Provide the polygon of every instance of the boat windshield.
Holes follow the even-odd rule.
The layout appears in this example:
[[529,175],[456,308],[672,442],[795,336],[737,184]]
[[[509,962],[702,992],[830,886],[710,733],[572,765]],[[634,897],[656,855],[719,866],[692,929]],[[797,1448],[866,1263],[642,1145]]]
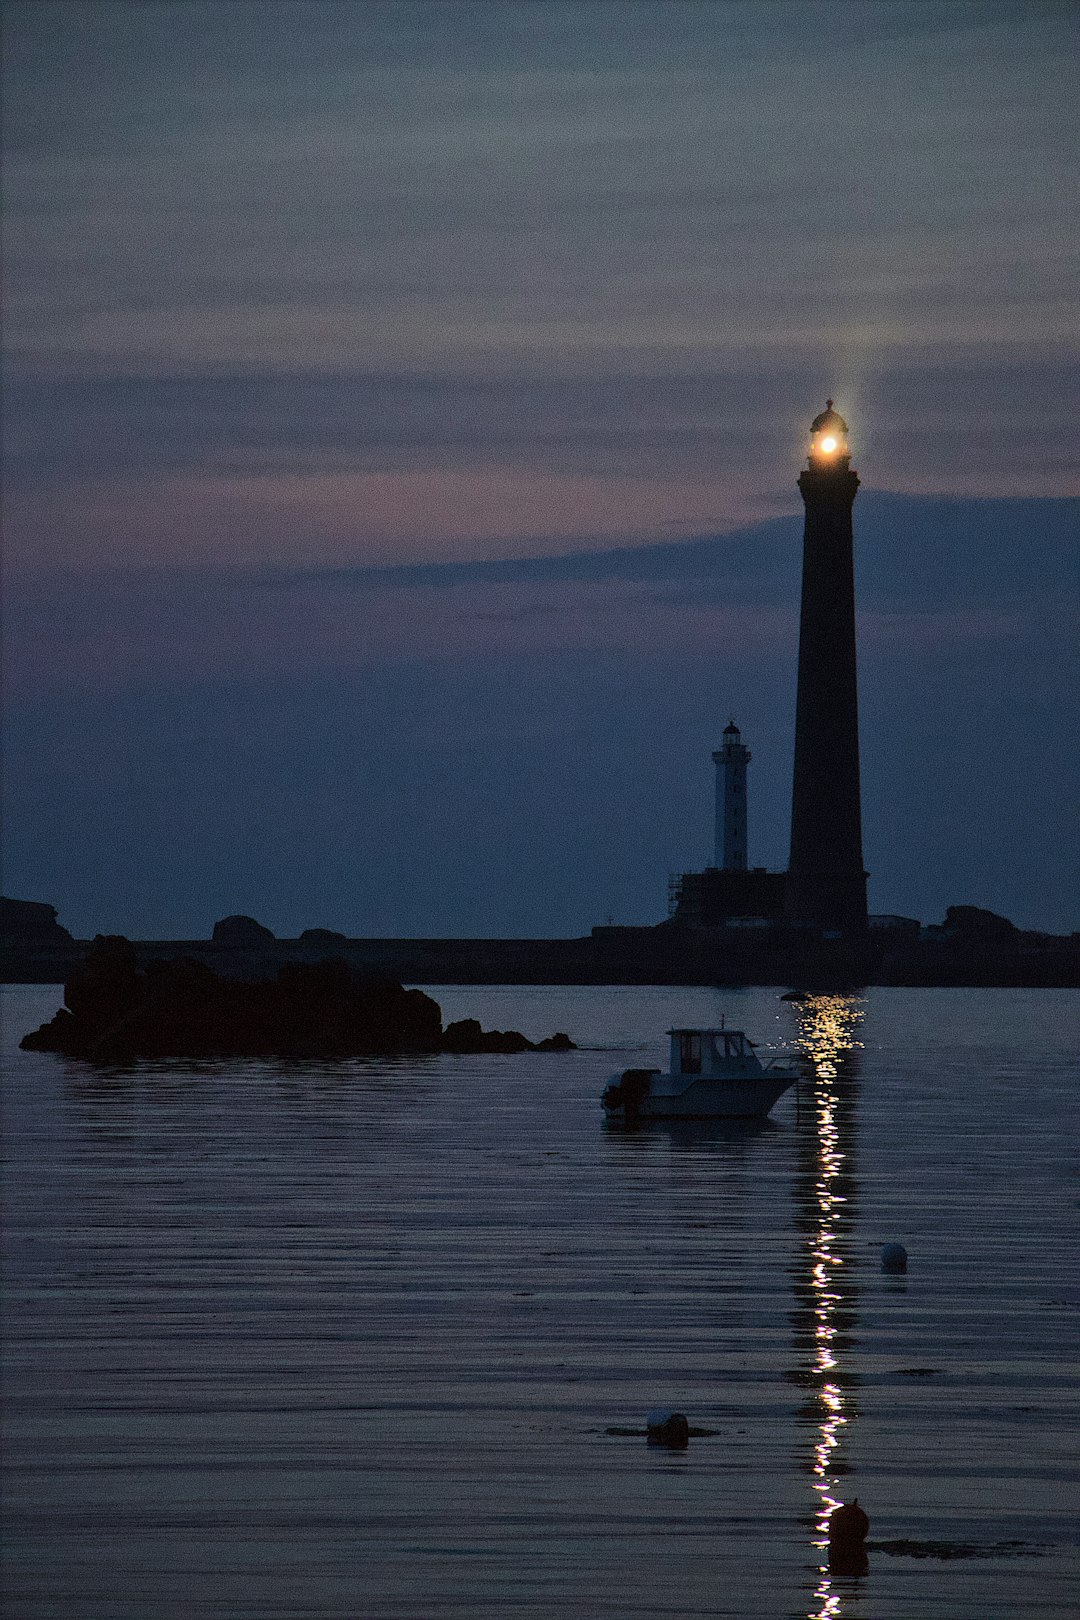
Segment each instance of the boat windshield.
[[744,1032],[721,1029],[673,1030],[673,1061],[677,1063],[678,1072],[692,1076],[711,1071],[726,1060],[745,1058],[753,1043],[747,1041]]
[[680,1071],[684,1074],[700,1074],[702,1070],[702,1043],[701,1034],[697,1032],[682,1032],[679,1036]]

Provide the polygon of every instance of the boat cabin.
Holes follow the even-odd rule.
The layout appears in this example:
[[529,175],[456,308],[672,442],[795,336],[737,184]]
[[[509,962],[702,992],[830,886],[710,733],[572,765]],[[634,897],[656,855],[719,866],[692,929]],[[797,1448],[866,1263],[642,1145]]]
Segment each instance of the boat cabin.
[[722,1027],[718,1029],[673,1029],[669,1031],[671,1043],[670,1071],[672,1075],[708,1075],[729,1072],[734,1064],[742,1063],[753,1057],[753,1045],[742,1031]]

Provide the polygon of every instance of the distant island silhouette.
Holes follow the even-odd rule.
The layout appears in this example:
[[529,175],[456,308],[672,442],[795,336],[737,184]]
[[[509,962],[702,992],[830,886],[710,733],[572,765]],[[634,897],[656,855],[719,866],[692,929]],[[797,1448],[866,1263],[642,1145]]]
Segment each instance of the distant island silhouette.
[[483,1053],[558,1052],[574,1049],[574,1043],[562,1032],[535,1044],[517,1031],[483,1031],[477,1019],[463,1019],[443,1027],[440,1005],[418,989],[407,989],[393,980],[363,973],[341,959],[284,963],[273,979],[228,978],[189,956],[154,961],[141,971],[133,943],[121,936],[98,936],[65,986],[65,1004],[52,1019],[22,1039],[22,1048],[105,1062],[145,1058],[227,1056],[313,1058],[426,1053]]
[[[1080,987],[1080,933],[1057,935],[1017,928],[1011,921],[981,907],[950,905],[941,924],[926,927],[911,919],[896,919],[902,926],[874,929],[857,939],[820,939],[795,929],[695,926],[672,919],[649,927],[600,926],[580,938],[356,938],[331,930],[310,927],[294,938],[278,938],[256,919],[236,914],[217,921],[208,939],[134,941],[131,946],[139,971],[179,956],[210,968],[217,977],[232,980],[272,979],[287,964],[315,965],[336,958],[360,974],[408,984],[586,984],[769,985],[815,989],[849,988],[870,985]],[[76,939],[58,923],[56,908],[43,903],[0,899],[0,982],[66,984],[92,951],[91,941]]]

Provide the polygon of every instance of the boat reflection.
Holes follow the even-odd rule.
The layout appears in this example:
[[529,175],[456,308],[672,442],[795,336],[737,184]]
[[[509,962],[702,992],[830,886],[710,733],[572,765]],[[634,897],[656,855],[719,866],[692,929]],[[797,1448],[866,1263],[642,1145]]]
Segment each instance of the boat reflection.
[[680,1149],[706,1151],[720,1151],[781,1133],[781,1126],[769,1116],[759,1118],[667,1119],[627,1122],[619,1118],[605,1118],[602,1128],[608,1137],[627,1139],[648,1145],[660,1142],[666,1146]]
[[855,1415],[853,1374],[849,1363],[856,1304],[850,1248],[856,1221],[857,1184],[854,1158],[859,1049],[857,1031],[863,1015],[862,999],[852,995],[820,995],[796,1004],[797,1044],[809,1069],[810,1118],[802,1111],[804,1142],[799,1155],[797,1205],[802,1247],[795,1282],[796,1308],[792,1317],[800,1365],[793,1376],[809,1391],[803,1416],[813,1433],[810,1456],[800,1458],[810,1473],[816,1498],[812,1534],[817,1576],[808,1620],[823,1620],[841,1614],[842,1594],[828,1560],[828,1516],[841,1503],[840,1478],[846,1471],[843,1455],[845,1431]]

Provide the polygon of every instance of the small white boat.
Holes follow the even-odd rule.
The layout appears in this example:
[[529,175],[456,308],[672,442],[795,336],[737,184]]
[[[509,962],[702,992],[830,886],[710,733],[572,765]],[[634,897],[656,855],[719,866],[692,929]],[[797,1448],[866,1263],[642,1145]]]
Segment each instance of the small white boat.
[[763,1065],[745,1032],[724,1027],[670,1030],[670,1066],[667,1073],[656,1069],[631,1069],[613,1077],[601,1098],[608,1116],[630,1122],[639,1120],[697,1118],[752,1118],[766,1116],[779,1098],[799,1080],[799,1069],[794,1062],[779,1057]]

